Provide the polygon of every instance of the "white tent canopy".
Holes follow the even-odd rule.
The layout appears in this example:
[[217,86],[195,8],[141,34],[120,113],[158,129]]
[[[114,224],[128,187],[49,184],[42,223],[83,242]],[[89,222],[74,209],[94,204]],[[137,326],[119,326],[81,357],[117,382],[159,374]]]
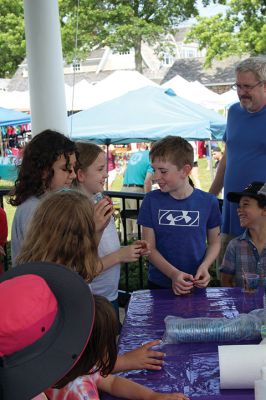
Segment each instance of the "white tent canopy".
[[[95,85],[91,84],[84,79],[79,82],[72,87],[66,84],[65,85],[65,93],[67,110],[83,110],[118,97],[130,91],[138,89],[147,86],[160,86],[155,83],[136,71],[116,71]],[[30,104],[29,91],[20,91],[4,92],[0,92],[0,107],[8,108],[23,111],[30,111]]]
[[68,87],[65,91],[66,98],[67,110],[82,110],[86,108],[87,108],[87,103],[88,99],[91,95],[91,90],[92,92],[93,85],[84,79],[72,86],[65,85],[65,89],[68,86]]
[[[115,71],[106,78],[99,82],[93,85],[84,79],[79,82],[72,87],[65,83],[65,91],[67,111],[75,111],[84,110],[105,102],[119,97],[131,91],[149,86],[156,87],[160,86],[136,71],[121,71]],[[190,82],[178,75],[162,85],[165,88],[171,88],[178,96],[210,109],[217,110],[225,109],[229,105],[238,101],[237,93],[232,90],[221,95],[215,93],[208,89],[198,81]],[[29,91],[14,91],[10,92],[2,91],[0,94],[0,107],[12,109],[20,111],[30,111],[30,104]]]
[[5,91],[1,91],[0,94],[0,107],[17,110],[20,111],[30,111],[30,102],[29,91],[23,91],[25,92],[17,91],[13,91],[9,92]]
[[227,106],[240,101],[239,100],[239,99],[236,91],[232,89],[220,95],[220,97],[224,106]]
[[217,111],[223,107],[220,100],[220,96],[208,89],[198,81],[190,82],[178,75],[161,85],[165,88],[171,88],[177,95],[195,103],[203,106],[207,108],[212,109]]
[[121,96],[133,90],[136,90],[146,86],[160,86],[155,83],[136,71],[115,71],[106,78],[94,85],[90,85],[85,91],[78,96],[74,91],[74,110],[83,110],[97,105],[116,98]]
[[[26,91],[1,91],[0,94],[0,107],[11,109],[19,111],[23,111],[30,112],[30,95],[28,90]],[[67,105],[69,102],[69,107],[70,107],[72,95],[72,90],[70,86],[66,84],[65,85],[65,89]]]

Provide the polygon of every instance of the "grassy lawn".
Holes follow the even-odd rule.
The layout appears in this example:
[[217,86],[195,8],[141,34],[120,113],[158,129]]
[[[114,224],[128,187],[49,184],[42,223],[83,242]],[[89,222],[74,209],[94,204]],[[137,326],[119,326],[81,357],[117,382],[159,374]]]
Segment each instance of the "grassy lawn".
[[205,191],[208,191],[212,181],[211,177],[211,173],[210,170],[207,169],[208,165],[207,159],[205,158],[203,158],[198,160],[199,175],[199,179],[201,184],[201,189]]

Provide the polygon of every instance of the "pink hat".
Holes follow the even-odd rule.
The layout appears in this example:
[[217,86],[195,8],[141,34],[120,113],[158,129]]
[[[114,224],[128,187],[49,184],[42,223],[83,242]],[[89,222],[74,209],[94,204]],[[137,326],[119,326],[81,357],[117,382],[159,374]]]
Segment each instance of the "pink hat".
[[88,286],[78,274],[61,265],[50,263],[39,262],[20,265],[0,276],[0,398],[4,400],[28,400],[62,379],[78,360],[87,344],[91,334],[94,318],[94,303],[92,294]]

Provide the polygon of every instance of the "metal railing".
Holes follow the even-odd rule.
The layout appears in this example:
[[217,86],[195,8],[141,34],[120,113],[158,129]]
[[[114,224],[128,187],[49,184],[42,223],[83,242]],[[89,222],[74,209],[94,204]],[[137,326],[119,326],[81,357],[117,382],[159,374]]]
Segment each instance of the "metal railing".
[[[127,226],[127,219],[137,219],[138,214],[141,202],[144,197],[144,193],[138,193],[111,191],[105,191],[104,193],[113,199],[119,199],[119,202],[114,204],[115,211],[114,215],[118,229],[119,236],[122,244],[125,246],[132,242],[128,239]],[[130,267],[129,263],[124,263],[123,268],[125,272],[125,289],[120,291],[120,296],[122,303],[124,298],[125,302],[130,295]],[[144,287],[144,262],[141,256],[138,263],[134,263],[134,268],[138,267],[138,288],[143,289]],[[137,205],[136,209],[126,209],[125,203],[126,199],[132,199],[136,200]],[[6,189],[0,189],[0,201],[1,207],[4,207],[3,197],[8,195],[10,188]],[[6,271],[10,266],[10,259],[7,254],[4,258],[4,266]],[[141,237],[141,233],[140,226],[138,226],[138,239],[142,238]]]
[[[122,224],[122,229],[120,229],[122,245],[126,246],[131,242],[128,238],[127,225],[127,219],[137,219],[141,201],[144,197],[144,193],[109,191],[103,192],[113,199],[120,199],[120,206],[116,208],[118,211],[116,218],[120,219]],[[141,256],[136,264],[135,262],[134,265],[130,266],[130,263],[123,263],[122,268],[125,273],[125,290],[119,289],[119,299],[121,304],[124,304],[128,299],[131,293],[130,288],[130,268],[138,268],[137,274],[138,276],[137,289],[144,289],[144,260]],[[132,199],[136,200],[137,209],[126,209],[126,199]],[[138,224],[138,239],[141,239],[141,230]]]

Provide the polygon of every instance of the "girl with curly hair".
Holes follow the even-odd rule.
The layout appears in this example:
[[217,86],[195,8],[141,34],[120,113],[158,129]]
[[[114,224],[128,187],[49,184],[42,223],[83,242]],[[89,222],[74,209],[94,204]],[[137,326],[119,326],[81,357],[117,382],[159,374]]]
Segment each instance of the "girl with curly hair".
[[22,243],[29,220],[43,195],[50,191],[59,189],[63,187],[70,187],[75,176],[74,168],[76,161],[76,148],[75,143],[61,133],[51,130],[45,130],[33,138],[26,146],[23,155],[22,163],[19,167],[18,177],[10,194],[10,204],[17,207],[12,225],[11,242],[12,262],[15,263]]

